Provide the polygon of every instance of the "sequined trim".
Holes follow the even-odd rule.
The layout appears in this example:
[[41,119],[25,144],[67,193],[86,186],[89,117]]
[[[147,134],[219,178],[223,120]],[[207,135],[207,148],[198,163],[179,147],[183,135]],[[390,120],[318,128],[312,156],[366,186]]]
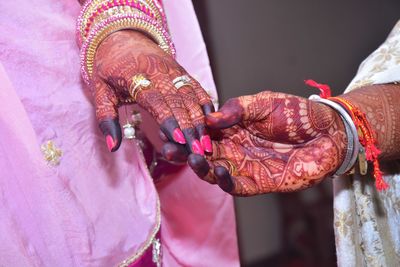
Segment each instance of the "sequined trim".
[[153,241],[152,246],[153,244],[152,255],[152,259],[153,263],[155,263],[157,267],[161,267],[161,258],[162,254],[161,245],[160,239],[157,238]]

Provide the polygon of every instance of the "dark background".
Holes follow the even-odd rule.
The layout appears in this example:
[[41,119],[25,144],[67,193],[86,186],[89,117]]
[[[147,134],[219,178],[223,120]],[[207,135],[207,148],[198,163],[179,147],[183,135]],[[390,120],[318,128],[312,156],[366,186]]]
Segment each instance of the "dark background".
[[[228,98],[246,94],[251,94],[267,89],[305,96],[316,92],[304,85],[303,80],[310,78],[322,83],[327,83],[332,87],[334,94],[340,94],[351,80],[362,60],[378,47],[384,40],[400,16],[400,0],[338,0],[334,1],[316,0],[291,1],[286,0],[193,0],[208,49],[212,67],[220,97],[220,103],[225,102]],[[300,193],[284,194],[272,194],[250,198],[236,199],[238,230],[242,266],[336,266],[335,261],[331,181],[327,180],[320,186]]]

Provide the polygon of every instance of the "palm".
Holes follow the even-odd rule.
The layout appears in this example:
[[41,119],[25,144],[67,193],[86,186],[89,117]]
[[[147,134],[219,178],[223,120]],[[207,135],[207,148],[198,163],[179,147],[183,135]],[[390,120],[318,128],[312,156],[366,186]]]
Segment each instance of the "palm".
[[318,182],[331,171],[336,169],[339,163],[337,159],[330,155],[339,153],[334,143],[328,136],[320,136],[301,145],[285,144],[273,142],[253,134],[247,129],[237,125],[222,131],[222,138],[214,142],[213,150],[215,151],[212,156],[208,157],[213,166],[223,166],[228,169],[235,178],[234,183],[235,192],[231,192],[236,195],[252,195],[271,192],[286,192],[299,190],[309,187]]
[[[299,190],[312,186],[337,169],[343,158],[343,152],[346,146],[346,139],[340,119],[331,109],[323,105],[309,101],[303,98],[279,93],[263,92],[256,95],[242,97],[228,101],[220,111],[207,117],[208,124],[213,128],[226,128],[219,132],[219,136],[214,138],[213,147],[213,154],[207,157],[210,166],[210,170],[204,178],[210,182],[222,183],[214,171],[219,167],[224,167],[231,177],[231,183],[223,189],[235,195],[246,196],[271,192],[285,192]],[[228,176],[220,171],[223,175]]]

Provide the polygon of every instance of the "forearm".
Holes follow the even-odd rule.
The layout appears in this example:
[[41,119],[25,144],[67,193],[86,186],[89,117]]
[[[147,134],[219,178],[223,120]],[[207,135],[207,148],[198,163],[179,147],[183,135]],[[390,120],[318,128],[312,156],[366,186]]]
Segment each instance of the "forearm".
[[377,144],[381,152],[380,159],[396,159],[400,158],[400,84],[388,84],[386,85],[374,85],[361,88],[340,96],[350,101],[359,107],[366,115],[368,120],[376,135],[378,143]]

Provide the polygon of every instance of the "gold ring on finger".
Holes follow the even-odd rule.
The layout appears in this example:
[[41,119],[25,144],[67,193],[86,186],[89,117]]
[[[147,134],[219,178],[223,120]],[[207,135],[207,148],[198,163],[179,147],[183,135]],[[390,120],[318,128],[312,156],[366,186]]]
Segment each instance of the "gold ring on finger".
[[148,88],[151,84],[151,81],[148,79],[142,74],[137,74],[133,76],[131,80],[131,85],[129,89],[129,92],[134,101],[136,101],[137,95],[140,91],[140,90]]
[[176,89],[180,89],[182,87],[186,85],[190,85],[191,78],[187,75],[183,75],[178,77],[173,80],[173,83],[176,88]]

